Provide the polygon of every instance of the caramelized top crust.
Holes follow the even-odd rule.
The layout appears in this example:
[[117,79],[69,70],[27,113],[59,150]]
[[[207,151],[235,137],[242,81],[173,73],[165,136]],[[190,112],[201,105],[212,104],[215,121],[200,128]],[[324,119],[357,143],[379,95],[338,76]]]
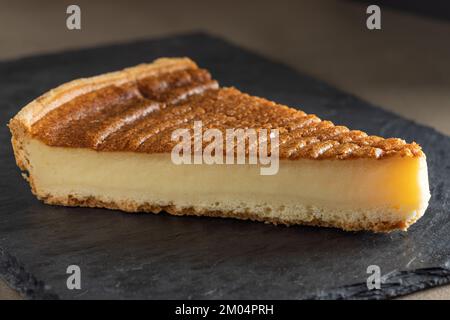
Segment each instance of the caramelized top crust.
[[[158,66],[158,61],[145,67],[135,67],[122,71],[124,77],[118,77],[118,73],[113,74],[120,79],[74,96],[61,101],[59,105],[46,110],[45,106],[56,102],[50,100],[39,104],[40,116],[26,124],[22,123],[29,135],[51,146],[78,148],[88,148],[107,151],[129,151],[149,153],[170,153],[178,141],[172,141],[171,134],[175,129],[184,128],[193,129],[194,121],[202,121],[203,130],[213,128],[221,130],[225,138],[225,129],[279,129],[279,141],[280,159],[337,159],[366,158],[381,159],[392,156],[411,157],[425,156],[417,143],[407,144],[404,140],[396,138],[385,139],[341,126],[335,126],[331,121],[322,121],[318,117],[260,98],[245,94],[233,88],[218,88],[217,82],[212,79],[208,71],[199,68],[189,59],[163,59],[168,63]],[[14,138],[16,121],[24,121],[18,114],[10,124]]]

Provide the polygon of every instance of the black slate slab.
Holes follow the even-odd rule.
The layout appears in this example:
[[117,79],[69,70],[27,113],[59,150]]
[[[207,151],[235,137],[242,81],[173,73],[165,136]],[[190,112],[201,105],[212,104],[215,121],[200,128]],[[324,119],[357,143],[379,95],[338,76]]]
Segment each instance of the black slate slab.
[[[393,297],[450,282],[450,219],[449,215],[450,173],[450,139],[434,130],[390,113],[293,70],[217,38],[202,34],[193,34],[154,40],[40,56],[0,63],[0,160],[0,275],[29,298],[177,298],[196,299],[230,298],[234,299],[375,298]],[[303,110],[351,127],[384,136],[398,136],[421,143],[428,157],[432,199],[426,215],[406,233],[398,232],[390,234],[349,233],[333,229],[306,227],[283,227],[227,219],[175,217],[164,214],[130,214],[100,209],[54,207],[42,204],[31,195],[28,185],[20,176],[14,162],[6,123],[22,106],[43,92],[59,84],[78,77],[89,76],[130,66],[162,56],[184,56],[190,56],[212,72],[222,85],[233,85],[249,93],[266,97],[291,106],[300,106]],[[380,266],[385,281],[380,290],[369,291],[366,286],[366,268],[372,264]],[[66,288],[66,267],[72,264],[80,265],[82,275],[82,289],[71,291]]]

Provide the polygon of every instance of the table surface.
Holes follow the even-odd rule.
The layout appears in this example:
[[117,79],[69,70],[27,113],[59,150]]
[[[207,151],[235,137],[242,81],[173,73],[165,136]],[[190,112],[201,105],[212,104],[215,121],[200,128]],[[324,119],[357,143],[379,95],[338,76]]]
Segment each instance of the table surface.
[[[365,5],[344,1],[299,1],[294,4],[281,1],[274,7],[272,1],[260,1],[256,11],[253,4],[247,3],[238,7],[223,2],[214,6],[206,5],[207,1],[199,1],[189,4],[183,1],[166,2],[157,4],[143,1],[130,6],[125,2],[78,1],[83,13],[82,31],[68,31],[65,26],[65,4],[51,1],[27,2],[0,0],[0,4],[9,10],[0,12],[0,41],[2,45],[0,59],[10,59],[28,55],[139,38],[147,38],[191,30],[204,29],[230,39],[236,43],[255,50],[328,82],[337,87],[418,122],[429,125],[446,134],[450,134],[450,59],[450,44],[447,40],[450,33],[450,23],[416,16],[382,8],[382,31],[368,31],[365,27]],[[429,299],[450,299],[449,285],[411,295],[405,298]],[[0,298],[18,298],[17,294],[0,281]]]

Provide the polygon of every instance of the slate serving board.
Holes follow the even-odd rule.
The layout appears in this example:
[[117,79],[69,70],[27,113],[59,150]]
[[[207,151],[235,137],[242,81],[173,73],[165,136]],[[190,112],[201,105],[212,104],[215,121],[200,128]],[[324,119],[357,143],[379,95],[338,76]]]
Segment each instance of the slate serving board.
[[[0,275],[28,298],[53,298],[76,299],[100,298],[201,299],[263,299],[388,298],[450,282],[450,219],[449,215],[450,153],[450,138],[435,131],[378,108],[280,64],[206,34],[197,33],[154,40],[39,56],[0,63],[0,160]],[[49,89],[72,79],[115,70],[151,60],[161,56],[189,56],[208,69],[225,86],[233,85],[244,91],[302,109],[341,124],[382,136],[398,136],[421,143],[428,157],[432,198],[426,215],[406,233],[398,232],[389,234],[349,233],[334,229],[307,227],[285,227],[227,219],[176,217],[165,214],[127,214],[111,210],[47,206],[36,200],[15,166],[6,123],[23,105]],[[385,280],[380,290],[368,290],[366,284],[368,265],[379,265]],[[68,290],[66,286],[66,269],[71,263],[81,267],[81,290]]]

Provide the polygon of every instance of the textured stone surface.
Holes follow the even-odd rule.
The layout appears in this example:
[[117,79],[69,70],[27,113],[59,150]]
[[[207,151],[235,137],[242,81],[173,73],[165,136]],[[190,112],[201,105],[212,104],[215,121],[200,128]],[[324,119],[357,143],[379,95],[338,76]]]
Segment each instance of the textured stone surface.
[[[450,176],[449,154],[450,139],[432,129],[418,125],[298,73],[287,67],[230,45],[221,40],[201,35],[190,35],[110,47],[105,47],[23,59],[0,64],[0,117],[4,124],[26,103],[48,89],[71,79],[111,71],[163,56],[187,55],[212,72],[222,85],[235,85],[238,89],[288,105],[297,106],[306,112],[376,135],[401,137],[408,141],[414,140],[422,145],[428,159],[432,197],[427,214],[407,232],[384,235],[365,233],[348,233],[337,230],[306,227],[281,227],[232,220],[141,214],[134,215],[98,209],[51,207],[38,202],[30,193],[26,182],[22,180],[14,163],[7,126],[0,128],[0,157],[2,164],[0,175],[0,275],[29,298],[283,298],[290,299],[313,298],[376,298],[391,297],[450,282],[450,221],[448,205]],[[368,291],[365,285],[367,265],[378,264],[386,280],[379,291]],[[71,264],[80,265],[82,272],[82,290],[72,291],[66,289],[66,267]]]

